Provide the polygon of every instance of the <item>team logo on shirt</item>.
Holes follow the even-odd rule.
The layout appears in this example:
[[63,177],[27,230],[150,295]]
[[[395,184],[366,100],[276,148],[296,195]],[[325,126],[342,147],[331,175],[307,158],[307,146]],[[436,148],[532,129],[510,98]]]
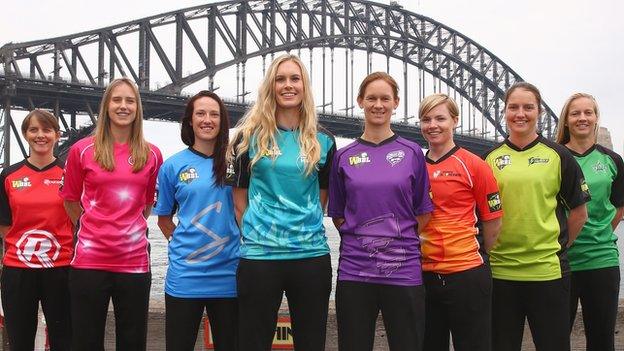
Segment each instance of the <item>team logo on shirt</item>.
[[43,184],[47,186],[52,185],[61,185],[62,183],[62,179],[44,179],[43,182]]
[[349,157],[349,164],[352,166],[359,166],[365,163],[370,163],[371,161],[367,153],[366,152],[362,152],[362,153],[354,155]]
[[511,164],[511,159],[510,155],[502,155],[498,157],[497,157],[494,162],[496,166],[499,170],[501,170],[506,166]]
[[54,262],[60,254],[61,246],[52,233],[42,230],[29,230],[23,234],[16,244],[16,254],[19,260],[30,268],[50,268],[54,267]]
[[528,163],[529,165],[538,164],[545,164],[550,162],[549,158],[531,157],[528,159]]
[[441,176],[444,177],[460,177],[461,175],[462,174],[452,171],[437,170],[432,173],[433,178],[437,178]]
[[194,180],[199,178],[199,175],[195,168],[191,167],[186,170],[180,173],[179,177],[180,181],[185,183],[188,184],[192,182]]
[[132,156],[128,156],[130,157],[127,160],[128,164],[132,166],[134,165],[134,160]]
[[266,150],[262,155],[262,157],[272,158],[276,158],[282,155],[281,150],[278,148],[276,147],[270,150]]
[[494,212],[499,211],[502,209],[501,201],[499,192],[494,192],[496,193],[487,194],[487,201],[489,209],[490,212]]
[[404,159],[405,153],[403,150],[395,150],[397,151],[392,151],[387,154],[386,156],[386,160],[393,166],[399,163]]
[[19,179],[11,181],[11,187],[17,190],[24,190],[24,189],[32,186],[32,184],[29,178],[28,177],[24,177],[21,179]]
[[229,163],[227,167],[226,174],[226,179],[229,179],[235,176],[234,164],[233,163]]
[[605,173],[607,169],[606,165],[602,163],[599,161],[597,161],[592,167],[595,173]]

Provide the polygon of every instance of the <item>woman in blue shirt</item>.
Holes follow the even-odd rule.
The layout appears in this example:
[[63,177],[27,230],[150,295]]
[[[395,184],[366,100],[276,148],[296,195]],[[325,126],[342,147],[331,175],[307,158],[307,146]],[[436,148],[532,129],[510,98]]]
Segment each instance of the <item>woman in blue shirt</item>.
[[[167,350],[193,350],[197,337],[197,332],[205,308],[209,320],[216,350],[237,350],[238,311],[236,293],[236,271],[239,258],[239,230],[235,221],[231,187],[224,184],[226,169],[225,155],[228,142],[229,123],[226,109],[220,98],[210,91],[201,91],[188,101],[182,121],[181,132],[182,141],[190,147],[166,159],[160,170],[158,178],[158,198],[154,213],[159,216],[158,225],[169,242],[169,264],[165,285],[166,317],[166,340]],[[173,213],[177,213],[178,223],[173,222]]]

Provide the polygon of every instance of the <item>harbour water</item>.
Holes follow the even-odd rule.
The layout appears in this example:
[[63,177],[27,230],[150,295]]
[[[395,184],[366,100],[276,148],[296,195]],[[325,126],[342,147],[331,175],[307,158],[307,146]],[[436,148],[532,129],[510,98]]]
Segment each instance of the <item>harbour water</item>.
[[[157,303],[164,300],[164,281],[167,268],[167,242],[161,232],[156,223],[157,217],[151,216],[148,220],[150,231],[149,237],[151,245],[152,263],[152,282],[151,295],[152,301]],[[340,240],[338,232],[334,227],[330,218],[325,218],[324,223],[331,252],[332,266],[335,278],[338,261],[338,251]],[[618,246],[621,254],[624,252],[624,222],[617,228],[616,233],[619,239]],[[620,299],[624,298],[624,287],[620,285]],[[622,277],[624,277],[624,272],[622,272],[622,263],[620,267]],[[334,278],[332,284],[336,285]],[[332,298],[334,290],[336,289],[332,289]]]

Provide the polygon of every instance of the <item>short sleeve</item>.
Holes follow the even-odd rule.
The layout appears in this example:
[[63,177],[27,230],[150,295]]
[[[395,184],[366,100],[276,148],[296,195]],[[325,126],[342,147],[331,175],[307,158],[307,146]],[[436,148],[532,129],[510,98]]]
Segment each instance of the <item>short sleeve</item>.
[[12,223],[12,218],[10,205],[8,195],[6,188],[7,169],[4,169],[0,174],[0,225],[6,226],[10,226]]
[[586,183],[581,169],[579,165],[572,155],[567,149],[557,150],[557,151],[561,159],[561,184],[558,196],[559,198],[568,209],[573,209],[587,202],[591,199],[588,187]]
[[483,221],[488,221],[493,219],[500,218],[503,214],[499,189],[495,178],[491,169],[486,162],[476,157],[474,157],[473,168],[471,176],[473,184],[473,194],[479,213],[479,219]]
[[175,195],[175,184],[172,180],[177,178],[177,174],[174,174],[174,170],[172,164],[169,162],[165,162],[159,171],[157,183],[158,185],[158,192],[157,201],[153,211],[154,214],[159,215],[171,215],[174,213]]
[[338,155],[337,157],[333,157],[331,168],[329,172],[329,192],[328,211],[328,215],[333,218],[344,218],[344,212],[346,200],[346,196],[344,178],[339,164],[340,158]]
[[225,184],[233,187],[242,188],[248,188],[250,181],[251,171],[249,166],[250,164],[249,150],[247,150],[241,154],[238,154],[236,150],[242,139],[242,136],[238,136],[233,146],[233,152],[232,163],[228,165]]
[[430,184],[428,174],[426,167],[426,163],[423,152],[420,150],[414,150],[414,160],[415,164],[414,167],[415,177],[413,187],[413,200],[415,215],[420,215],[432,212],[433,210],[433,206],[430,195]]
[[624,163],[621,156],[614,152],[608,154],[613,160],[616,166],[617,173],[614,178],[611,187],[611,191],[610,202],[617,208],[624,206]]
[[82,195],[83,189],[84,175],[85,171],[82,165],[81,158],[81,150],[77,144],[71,147],[67,157],[63,175],[62,183],[59,192],[60,197],[67,201],[79,201]]
[[156,186],[159,170],[163,162],[162,155],[160,151],[156,146],[150,145],[150,149],[154,158],[154,163],[153,168],[150,173],[146,191],[145,205],[149,206],[155,202],[156,192]]
[[333,166],[333,160],[336,149],[336,144],[332,137],[331,141],[331,145],[327,153],[326,158],[325,164],[320,168],[318,173],[319,181],[319,185],[320,189],[328,189],[330,181],[330,173]]

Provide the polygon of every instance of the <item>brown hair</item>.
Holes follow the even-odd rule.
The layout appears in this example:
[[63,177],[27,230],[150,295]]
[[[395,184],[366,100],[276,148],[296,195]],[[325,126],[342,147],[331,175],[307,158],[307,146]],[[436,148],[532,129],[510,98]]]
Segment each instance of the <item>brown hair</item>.
[[538,88],[532,84],[527,82],[517,82],[510,87],[506,92],[504,97],[505,107],[507,106],[508,99],[513,92],[518,89],[522,89],[531,92],[535,97],[537,101],[538,109],[538,113],[541,114],[542,112],[542,101],[541,94]]
[[213,172],[216,184],[223,186],[226,174],[226,157],[229,140],[229,120],[226,107],[218,95],[210,91],[202,90],[188,100],[186,106],[184,115],[181,121],[181,139],[184,144],[191,146],[195,143],[195,135],[191,124],[194,111],[194,102],[203,97],[211,98],[218,103],[220,114],[220,125],[213,153]]
[[398,85],[394,78],[388,74],[384,72],[374,72],[367,75],[361,83],[359,89],[357,99],[360,100],[364,98],[365,91],[367,86],[372,82],[378,80],[383,80],[391,86],[395,100],[398,99]]
[[60,127],[57,118],[51,113],[47,111],[39,109],[34,109],[26,116],[21,125],[21,132],[25,135],[30,125],[32,119],[35,118],[41,124],[45,127],[53,129],[56,133],[60,132]]

